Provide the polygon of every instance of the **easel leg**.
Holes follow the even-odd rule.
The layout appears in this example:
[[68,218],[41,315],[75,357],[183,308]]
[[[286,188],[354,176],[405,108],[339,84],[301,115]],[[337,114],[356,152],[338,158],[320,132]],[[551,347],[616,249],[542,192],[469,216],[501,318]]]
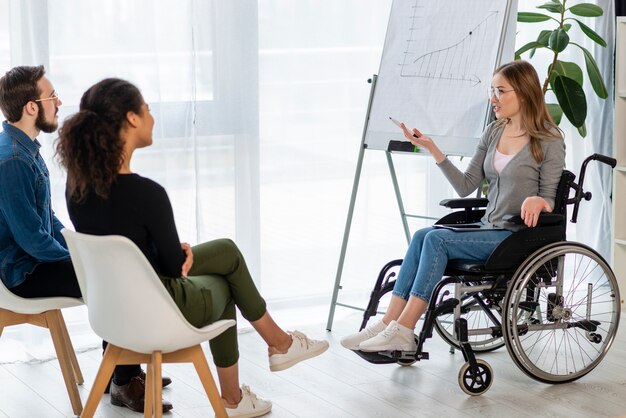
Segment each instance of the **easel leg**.
[[394,189],[403,226],[408,245],[410,243],[411,237],[409,228],[403,203],[399,186],[391,154],[388,150],[385,152]]
[[333,289],[333,293],[326,329],[331,332],[335,309],[338,297],[338,293],[341,288],[341,278],[347,247],[350,231],[354,210],[363,162],[364,156],[365,146],[362,142],[357,163],[356,171],[354,179],[352,192],[343,238],[335,281]]
[[[370,92],[361,142],[351,197],[343,239],[338,266],[334,285],[332,298],[326,329],[331,332],[335,309],[337,305],[338,293],[341,288],[341,278],[346,252],[355,204],[364,157],[364,153],[367,147],[366,137],[370,114],[378,77],[375,73],[370,81],[371,85]],[[361,309],[356,307],[351,307],[355,309]]]

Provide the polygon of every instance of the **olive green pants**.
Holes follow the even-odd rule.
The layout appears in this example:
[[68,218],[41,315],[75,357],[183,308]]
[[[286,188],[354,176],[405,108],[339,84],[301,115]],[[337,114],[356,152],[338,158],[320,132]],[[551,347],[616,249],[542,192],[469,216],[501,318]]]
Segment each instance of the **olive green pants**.
[[[162,282],[185,317],[194,326],[200,328],[221,319],[236,319],[236,307],[238,307],[244,318],[251,322],[259,319],[266,313],[266,303],[259,293],[248,270],[243,256],[234,242],[229,239],[219,239],[192,247],[194,261],[187,278],[171,278],[161,277]],[[210,347],[216,367],[228,367],[234,365],[239,357],[236,325],[210,341]]]

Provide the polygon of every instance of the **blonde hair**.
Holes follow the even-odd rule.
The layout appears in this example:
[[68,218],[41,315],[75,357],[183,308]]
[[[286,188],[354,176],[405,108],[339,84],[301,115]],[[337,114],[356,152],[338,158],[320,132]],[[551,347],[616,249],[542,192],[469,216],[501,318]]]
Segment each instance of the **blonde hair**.
[[[530,137],[530,142],[531,152],[535,160],[539,163],[543,161],[544,157],[542,148],[540,143],[543,138],[562,138],[562,132],[554,122],[547,108],[538,75],[535,69],[529,62],[522,60],[518,60],[500,66],[493,74],[501,74],[510,83],[516,94],[519,102],[522,119],[521,126]],[[502,126],[508,123],[508,119],[503,119],[497,122],[497,125]]]

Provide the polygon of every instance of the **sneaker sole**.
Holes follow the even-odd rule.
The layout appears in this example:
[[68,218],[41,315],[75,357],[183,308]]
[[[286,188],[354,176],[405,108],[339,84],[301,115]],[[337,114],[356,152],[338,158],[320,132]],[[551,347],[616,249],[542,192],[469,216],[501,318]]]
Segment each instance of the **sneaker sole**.
[[343,348],[350,350],[355,351],[359,350],[359,346],[358,345],[354,346],[352,346],[341,344]]
[[270,404],[266,409],[260,410],[256,410],[253,412],[245,414],[230,415],[228,414],[229,408],[225,408],[226,412],[229,417],[244,418],[250,418],[259,417],[269,413],[272,409],[272,404]]
[[270,369],[272,372],[281,371],[291,367],[300,362],[317,356],[322,354],[329,348],[329,344],[327,343],[315,351],[309,352],[302,356],[297,358],[295,358],[285,362],[277,364],[271,364]]
[[392,351],[415,352],[417,348],[416,346],[411,346],[406,345],[402,346],[383,346],[369,347],[365,348],[363,347],[359,347],[358,350],[364,352],[371,352]]
[[341,346],[349,350],[354,350],[352,351],[359,350],[359,346],[361,342],[367,341],[367,339],[371,338],[374,336],[370,337],[366,337],[357,343],[351,345],[343,342],[344,341],[340,341]]
[[343,343],[345,342],[340,341],[340,345],[344,348],[348,349],[349,350],[358,350],[358,347],[360,343],[355,345],[345,344]]

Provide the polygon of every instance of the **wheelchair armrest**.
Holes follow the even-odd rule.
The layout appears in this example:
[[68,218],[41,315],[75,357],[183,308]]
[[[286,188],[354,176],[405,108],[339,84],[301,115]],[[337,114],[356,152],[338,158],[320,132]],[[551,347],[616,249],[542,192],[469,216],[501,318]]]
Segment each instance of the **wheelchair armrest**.
[[[565,218],[563,214],[557,214],[545,212],[541,212],[539,216],[537,226],[549,226],[562,224],[564,222]],[[503,218],[504,221],[518,225],[524,225],[524,221],[522,219],[520,215],[505,215]]]
[[457,208],[477,208],[486,207],[488,203],[488,198],[462,198],[460,199],[446,199],[442,200],[439,204],[444,207],[456,209]]

